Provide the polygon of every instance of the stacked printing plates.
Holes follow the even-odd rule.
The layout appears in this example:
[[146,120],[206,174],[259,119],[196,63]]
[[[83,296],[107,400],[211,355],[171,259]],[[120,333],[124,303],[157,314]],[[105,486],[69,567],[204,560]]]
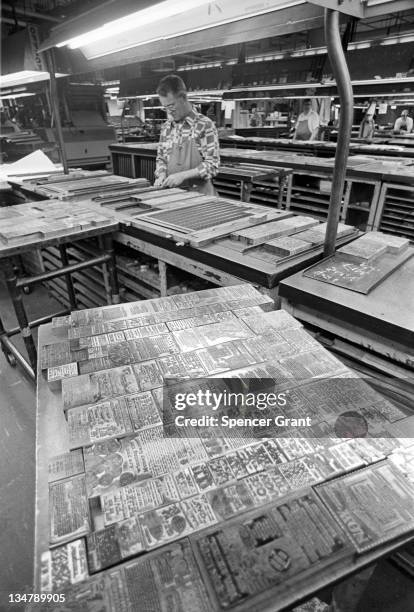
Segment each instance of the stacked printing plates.
[[62,200],[84,199],[105,192],[117,190],[117,191],[129,189],[135,187],[147,187],[149,184],[146,179],[129,179],[114,175],[98,173],[98,175],[85,177],[81,176],[70,176],[62,180],[49,180],[45,182],[41,181],[32,182],[31,187],[34,192],[49,198],[56,198]]
[[[223,236],[228,235],[233,231],[249,227],[279,218],[287,214],[283,211],[271,209],[263,206],[210,196],[203,196],[193,192],[188,192],[178,189],[152,191],[132,196],[139,201],[129,202],[124,205],[114,207],[115,212],[123,215],[123,221],[129,223],[134,227],[144,229],[157,235],[195,246],[202,246]],[[154,210],[145,211],[145,207]]]
[[413,250],[409,248],[409,239],[377,232],[369,232],[337,250],[335,254],[312,267],[304,272],[304,276],[327,283],[341,287],[360,293],[367,294],[377,286],[409,259],[413,256]]
[[[49,470],[40,486],[48,503],[48,530],[41,542],[41,592],[62,593],[86,610],[98,604],[101,609],[134,612],[139,598],[141,610],[166,610],[167,599],[184,612],[207,612],[274,609],[286,608],[292,593],[309,592],[319,578],[355,570],[355,559],[414,530],[413,486],[392,457],[403,444],[389,432],[394,421],[404,427],[410,417],[381,396],[320,345],[285,311],[272,311],[272,300],[247,284],[80,312],[54,320],[55,343],[41,345],[40,366],[51,386],[61,385],[52,407],[66,416],[59,421],[65,429],[65,448],[60,455],[50,458]],[[287,402],[273,409],[253,406],[242,415],[271,418],[266,431],[260,426],[247,426],[244,432],[231,432],[224,422],[222,409],[216,412],[218,424],[210,427],[179,425],[174,400],[178,393],[234,391],[237,379],[263,381],[276,391],[289,391]],[[350,414],[365,425],[371,437],[350,439]],[[278,426],[271,417],[276,415],[300,422],[310,418],[310,426]],[[39,439],[44,453],[48,441]],[[167,385],[175,377],[176,386]]]
[[114,224],[113,217],[104,213],[98,215],[96,210],[85,205],[63,204],[58,200],[49,200],[41,202],[26,203],[5,208],[0,211],[0,248],[11,247],[64,236],[84,230]]
[[283,196],[279,197],[279,192],[281,188],[281,180],[292,173],[291,169],[287,168],[272,168],[262,165],[238,163],[226,163],[220,166],[219,172],[213,181],[216,188],[220,196],[229,197],[236,199],[260,204],[278,206],[287,204],[286,200],[287,190],[284,188]]

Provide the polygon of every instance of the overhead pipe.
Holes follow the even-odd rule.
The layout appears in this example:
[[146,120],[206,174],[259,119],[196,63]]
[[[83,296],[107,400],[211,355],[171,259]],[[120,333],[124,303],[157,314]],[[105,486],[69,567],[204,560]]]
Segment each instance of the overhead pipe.
[[328,214],[324,248],[324,257],[331,255],[335,252],[336,237],[346,173],[353,118],[353,94],[352,85],[344,51],[342,45],[339,28],[339,12],[331,9],[325,9],[324,19],[325,39],[327,44],[328,54],[339,94],[340,108],[339,124],[331,193]]

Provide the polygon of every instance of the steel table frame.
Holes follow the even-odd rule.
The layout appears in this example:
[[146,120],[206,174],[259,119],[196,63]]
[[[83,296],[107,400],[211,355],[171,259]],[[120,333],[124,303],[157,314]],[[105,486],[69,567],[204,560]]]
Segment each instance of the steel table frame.
[[[108,279],[107,298],[107,304],[115,304],[120,302],[118,281],[113,243],[113,234],[118,228],[118,223],[114,221],[106,226],[74,232],[62,237],[34,241],[24,245],[17,245],[0,247],[0,257],[9,295],[11,299],[17,320],[18,326],[11,329],[6,329],[0,317],[0,346],[10,365],[14,366],[18,363],[34,382],[36,378],[37,360],[37,352],[31,330],[50,321],[54,316],[61,316],[78,308],[71,274],[86,268],[102,265]],[[23,301],[24,289],[40,283],[58,277],[65,277],[70,304],[70,310],[60,311],[33,321],[29,321]],[[17,268],[14,264],[14,258],[22,253],[53,245],[59,248],[62,267],[57,269],[32,276],[20,276]],[[89,237],[98,237],[101,254],[97,253],[81,262],[69,264],[66,245]],[[12,341],[11,338],[19,333],[22,335],[28,357],[28,361]]]

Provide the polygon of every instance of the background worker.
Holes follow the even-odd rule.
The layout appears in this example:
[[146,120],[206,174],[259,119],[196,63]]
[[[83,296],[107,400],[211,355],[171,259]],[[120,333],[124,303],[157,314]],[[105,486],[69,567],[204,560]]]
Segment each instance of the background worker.
[[375,127],[374,114],[372,110],[368,110],[365,114],[363,119],[360,125],[359,134],[359,138],[367,140],[371,140],[374,136],[375,132]]
[[297,140],[316,140],[318,137],[320,122],[318,113],[312,109],[312,103],[311,99],[305,99],[303,103],[303,109],[297,120],[294,133],[293,138]]
[[401,112],[401,116],[395,121],[394,128],[394,133],[403,134],[411,133],[413,129],[413,119],[409,115],[409,111],[405,109]]

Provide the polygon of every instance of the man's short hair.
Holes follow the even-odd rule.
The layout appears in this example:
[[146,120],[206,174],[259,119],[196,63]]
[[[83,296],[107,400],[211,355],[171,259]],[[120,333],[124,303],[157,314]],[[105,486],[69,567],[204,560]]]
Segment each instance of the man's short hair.
[[184,81],[180,77],[176,75],[167,75],[161,79],[157,88],[157,95],[164,97],[171,93],[176,96],[181,96],[186,97],[187,91]]
[[303,104],[312,104],[312,100],[309,98],[303,100]]

